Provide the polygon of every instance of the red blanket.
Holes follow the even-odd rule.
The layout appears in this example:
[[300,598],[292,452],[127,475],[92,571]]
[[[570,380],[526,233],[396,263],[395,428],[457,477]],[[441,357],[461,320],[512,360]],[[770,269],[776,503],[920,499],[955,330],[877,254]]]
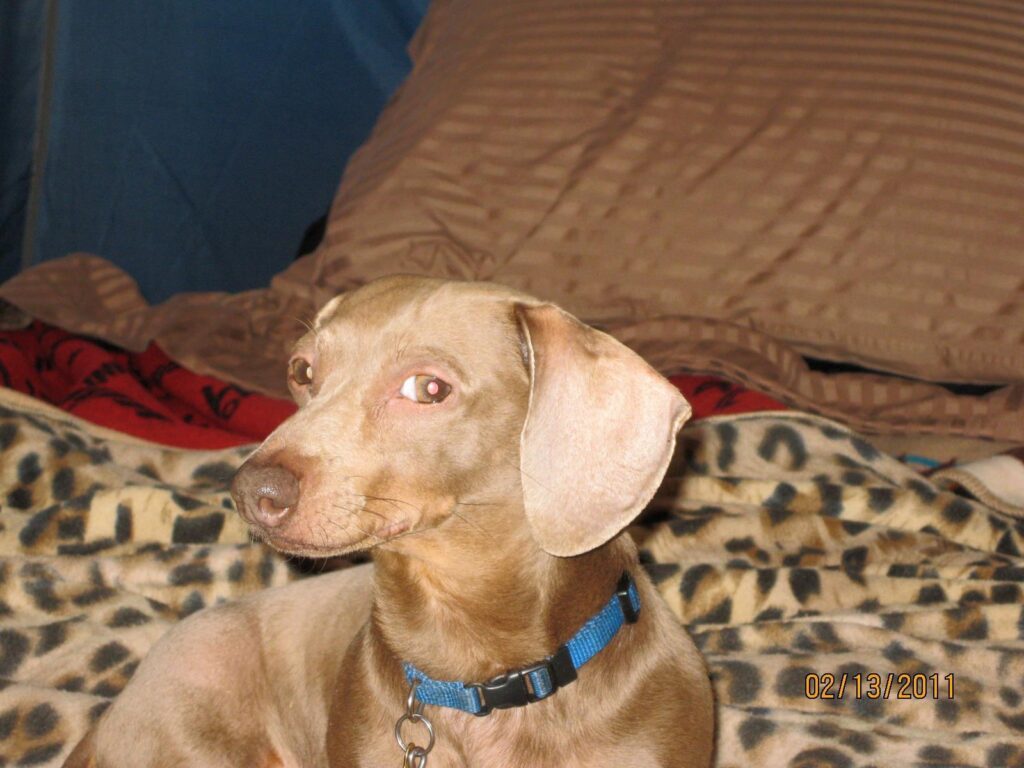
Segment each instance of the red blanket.
[[[24,331],[0,332],[0,383],[43,400],[94,423],[162,444],[195,449],[212,449],[259,442],[296,409],[291,402],[253,393],[212,377],[196,374],[175,363],[154,343],[141,353],[132,353],[93,339],[78,336],[36,321]],[[671,379],[693,405],[695,418],[785,408],[781,403],[732,383],[706,376],[679,376]]]
[[676,386],[691,404],[693,411],[692,419],[696,420],[721,415],[731,415],[754,412],[766,411],[789,410],[786,405],[766,395],[746,388],[739,384],[711,376],[693,375],[670,376],[670,381]]
[[39,398],[94,423],[162,444],[197,449],[213,449],[260,441],[296,409],[291,402],[252,393],[212,377],[196,374],[176,364],[154,343],[141,353],[132,353],[93,339],[80,336],[35,321],[27,330],[0,333],[0,383]]

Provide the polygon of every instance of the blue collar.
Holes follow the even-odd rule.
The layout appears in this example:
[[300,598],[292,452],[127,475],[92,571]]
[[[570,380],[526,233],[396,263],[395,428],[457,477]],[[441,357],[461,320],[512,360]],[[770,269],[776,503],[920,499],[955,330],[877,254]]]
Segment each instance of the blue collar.
[[434,680],[407,661],[402,664],[409,683],[418,682],[414,696],[423,703],[454,708],[479,716],[488,715],[492,710],[522,706],[548,697],[558,689],[576,680],[577,670],[607,646],[624,623],[634,623],[639,619],[640,601],[635,581],[626,571],[619,580],[615,594],[597,614],[591,617],[575,635],[544,661],[498,676],[483,683],[468,683]]

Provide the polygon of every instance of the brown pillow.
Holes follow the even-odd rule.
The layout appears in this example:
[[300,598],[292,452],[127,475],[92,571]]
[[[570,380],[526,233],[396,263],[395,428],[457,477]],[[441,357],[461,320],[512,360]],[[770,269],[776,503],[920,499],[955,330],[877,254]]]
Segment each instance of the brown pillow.
[[554,300],[590,321],[607,325],[679,314],[725,320],[788,343],[803,353],[938,382],[1024,381],[1024,34],[1019,9],[938,0],[907,3],[783,0],[770,2],[623,0],[583,3],[572,0],[436,0],[413,48],[415,70],[349,168],[335,203],[315,269],[318,281],[343,287],[396,271],[497,280]]
[[[897,4],[862,0],[748,2],[623,0],[436,0],[412,47],[415,69],[345,173],[321,248],[275,277],[269,289],[236,295],[184,294],[156,307],[146,306],[130,277],[102,259],[80,255],[38,265],[0,286],[0,296],[42,319],[136,349],[155,338],[178,362],[266,391],[282,394],[288,347],[302,332],[301,320],[335,293],[396,271],[497,280],[552,300],[616,335],[666,374],[686,370],[718,373],[865,431],[957,434],[1024,442],[1024,86],[1024,28],[1017,5],[919,0]],[[904,374],[822,374],[808,368],[800,353]],[[907,376],[930,381],[990,382],[1004,385],[969,397]]]

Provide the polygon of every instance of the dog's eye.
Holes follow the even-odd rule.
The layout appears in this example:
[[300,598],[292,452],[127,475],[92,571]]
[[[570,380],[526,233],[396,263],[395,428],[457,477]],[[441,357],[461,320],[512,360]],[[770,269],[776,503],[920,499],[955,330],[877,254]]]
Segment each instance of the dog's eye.
[[289,376],[294,383],[300,386],[307,386],[311,384],[313,379],[313,369],[311,363],[307,360],[297,357],[290,362],[289,367]]
[[409,376],[403,383],[400,390],[402,396],[417,403],[428,404],[439,403],[447,397],[451,390],[451,386],[439,378],[423,374]]

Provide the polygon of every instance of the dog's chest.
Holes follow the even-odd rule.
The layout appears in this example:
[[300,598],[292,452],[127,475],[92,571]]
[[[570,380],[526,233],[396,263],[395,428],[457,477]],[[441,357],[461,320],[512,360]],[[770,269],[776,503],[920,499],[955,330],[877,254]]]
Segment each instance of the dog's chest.
[[[641,745],[623,745],[577,750],[557,750],[541,759],[524,757],[511,745],[499,743],[486,743],[477,748],[457,749],[439,744],[428,755],[427,768],[660,768],[663,764],[646,748]],[[394,743],[384,746],[373,754],[365,756],[360,764],[366,768],[401,764],[402,758]]]
[[[483,720],[457,729],[438,723],[436,744],[426,760],[429,768],[659,768],[662,764],[642,742],[611,744],[596,733],[593,739],[570,735],[573,729],[552,721],[541,723],[499,723]],[[367,767],[401,763],[401,755],[393,741],[379,742],[359,764]]]
[[[587,746],[581,745],[557,747],[549,750],[542,757],[531,753],[523,754],[512,745],[504,745],[499,742],[490,742],[469,750],[465,758],[450,764],[454,768],[508,768],[513,765],[534,768],[659,768],[661,764],[647,749],[640,745]],[[448,764],[438,759],[437,764],[430,762],[431,768],[442,768]]]

